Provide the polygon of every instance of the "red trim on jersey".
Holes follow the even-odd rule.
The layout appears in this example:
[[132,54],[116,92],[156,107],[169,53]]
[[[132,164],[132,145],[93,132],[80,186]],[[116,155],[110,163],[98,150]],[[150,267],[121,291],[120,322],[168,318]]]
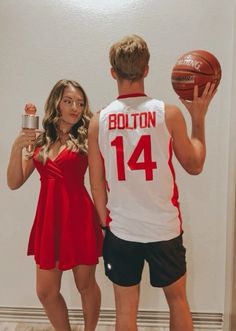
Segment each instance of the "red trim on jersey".
[[130,94],[126,94],[118,96],[117,99],[121,99],[135,97],[148,96],[146,94],[142,93],[132,93]]
[[176,207],[178,210],[178,217],[180,221],[180,233],[182,233],[182,221],[181,214],[179,206],[178,198],[179,198],[178,188],[175,181],[175,173],[174,168],[172,162],[172,156],[173,152],[172,145],[172,139],[170,139],[169,146],[169,157],[168,164],[173,177],[173,194],[171,200],[172,203],[174,207]]
[[112,220],[112,218],[110,216],[110,210],[107,208],[106,207],[107,211],[106,224],[108,227],[109,228],[111,227],[109,225]]
[[110,190],[107,179],[106,178],[106,172],[104,159],[102,154],[100,150],[100,155],[102,160],[104,171],[105,183],[107,191],[110,192]]

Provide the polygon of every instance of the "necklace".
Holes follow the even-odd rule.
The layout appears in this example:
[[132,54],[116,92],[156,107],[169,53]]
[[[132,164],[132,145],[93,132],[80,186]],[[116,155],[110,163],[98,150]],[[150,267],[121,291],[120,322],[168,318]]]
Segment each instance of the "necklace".
[[59,130],[59,134],[63,134],[64,135],[68,134],[70,130],[69,131],[65,128],[61,129],[59,127],[58,132]]
[[60,143],[60,145],[64,145],[67,140],[69,135],[69,130],[68,132],[65,128],[61,129],[59,127],[58,131],[59,135],[58,133],[58,140]]

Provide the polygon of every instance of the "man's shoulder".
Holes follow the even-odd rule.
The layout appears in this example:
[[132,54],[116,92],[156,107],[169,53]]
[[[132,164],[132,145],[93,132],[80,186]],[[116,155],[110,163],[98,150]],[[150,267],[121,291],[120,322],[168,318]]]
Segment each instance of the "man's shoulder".
[[170,104],[166,103],[165,106],[165,110],[166,114],[168,114],[172,116],[178,115],[181,111],[180,110],[176,105],[172,104]]
[[114,111],[117,109],[118,109],[119,104],[119,100],[116,99],[112,101],[107,105],[101,109],[100,108],[100,112],[99,110],[100,115],[103,115],[109,112]]
[[165,103],[163,102],[165,101],[155,98],[151,97],[147,97],[146,103],[155,105],[163,107]]

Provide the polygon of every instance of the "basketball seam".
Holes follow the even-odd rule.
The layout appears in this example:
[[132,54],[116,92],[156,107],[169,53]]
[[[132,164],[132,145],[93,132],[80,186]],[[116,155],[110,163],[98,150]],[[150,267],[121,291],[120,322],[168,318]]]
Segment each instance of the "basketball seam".
[[[185,91],[192,90],[193,92],[193,88],[192,87],[190,88],[174,88],[175,91]],[[198,84],[196,85],[200,88],[205,86],[205,84],[200,85]]]
[[211,68],[214,74],[217,74],[218,73],[218,69],[217,71],[215,71],[213,66],[212,66],[211,62],[208,61],[210,60],[208,60],[204,57],[198,53],[196,52],[191,53],[198,56],[199,56],[199,57],[208,63],[208,64]]
[[[200,74],[206,76],[210,76],[214,75],[211,73],[211,74],[200,72],[195,71],[190,69],[176,69],[175,67],[174,72],[188,72],[193,74],[197,74],[195,73]],[[173,74],[172,75],[173,77]]]

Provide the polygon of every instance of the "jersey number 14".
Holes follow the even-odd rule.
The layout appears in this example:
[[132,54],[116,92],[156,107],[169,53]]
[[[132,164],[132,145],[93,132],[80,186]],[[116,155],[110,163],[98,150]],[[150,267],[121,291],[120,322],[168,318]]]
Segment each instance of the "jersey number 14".
[[[139,140],[136,146],[127,163],[128,167],[132,170],[145,170],[145,176],[147,182],[153,180],[153,170],[157,168],[157,165],[155,161],[152,161],[151,148],[151,139],[150,135],[142,135]],[[116,159],[118,179],[120,181],[126,181],[125,171],[124,148],[123,140],[123,136],[118,136],[111,142],[111,146],[116,147]],[[143,152],[143,162],[139,162],[138,160],[141,154]]]

